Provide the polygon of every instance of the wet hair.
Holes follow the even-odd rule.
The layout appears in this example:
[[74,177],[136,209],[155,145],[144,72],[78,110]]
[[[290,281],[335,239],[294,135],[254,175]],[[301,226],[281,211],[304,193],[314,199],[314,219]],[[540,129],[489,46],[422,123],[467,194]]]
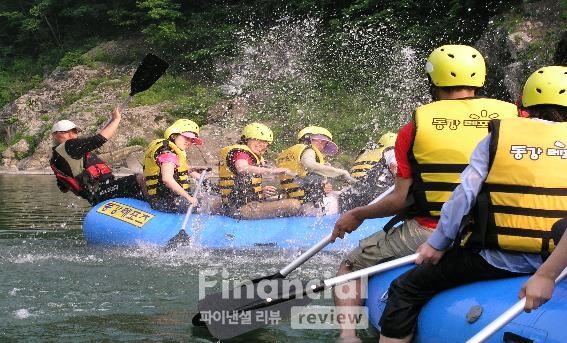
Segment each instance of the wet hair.
[[538,105],[530,106],[526,108],[530,115],[530,117],[538,118],[551,121],[558,122],[567,122],[567,107],[556,105],[550,105],[546,104],[544,105]]
[[482,87],[465,86],[451,86],[439,87],[435,86],[431,79],[432,78],[428,75],[427,75],[429,83],[429,93],[433,101],[437,101],[441,99],[437,96],[437,89],[442,89],[448,92],[458,91],[463,90],[474,90],[476,96],[478,92],[481,88]]

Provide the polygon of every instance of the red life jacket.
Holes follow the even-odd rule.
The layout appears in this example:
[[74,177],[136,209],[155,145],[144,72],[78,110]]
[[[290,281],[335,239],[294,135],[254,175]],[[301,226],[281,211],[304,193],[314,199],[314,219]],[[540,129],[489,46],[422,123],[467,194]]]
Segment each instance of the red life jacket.
[[90,189],[95,184],[102,181],[114,178],[112,171],[108,165],[95,155],[87,152],[84,157],[84,170],[75,177],[67,175],[60,170],[52,163],[50,165],[57,179],[67,190],[71,190],[76,195],[86,198],[92,193]]

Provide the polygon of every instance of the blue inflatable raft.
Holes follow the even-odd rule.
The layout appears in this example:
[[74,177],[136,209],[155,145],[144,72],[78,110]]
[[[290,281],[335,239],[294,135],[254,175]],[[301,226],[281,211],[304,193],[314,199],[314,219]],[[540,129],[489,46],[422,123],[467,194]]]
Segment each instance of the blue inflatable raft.
[[[528,277],[518,277],[506,279],[478,282],[462,286],[445,291],[437,295],[425,305],[419,316],[418,327],[414,342],[419,343],[464,342],[472,337],[486,326],[511,307],[519,300],[517,296],[522,285]],[[562,343],[567,342],[567,331],[564,326],[567,318],[567,280],[563,280],[556,287],[553,298],[541,308],[530,313],[522,313],[494,334],[485,342],[500,342],[521,343],[525,342],[542,343]],[[369,310],[369,317],[371,324],[379,330],[378,321],[384,309],[387,297],[387,290],[391,281],[413,266],[405,266],[372,276],[369,280],[367,306]],[[472,313],[481,308],[481,314],[476,321],[470,323],[467,319],[467,314]]]
[[[205,248],[237,248],[272,247],[286,249],[308,249],[330,233],[339,215],[315,217],[294,217],[253,220],[238,220],[223,216],[192,213],[185,231],[191,236],[192,243]],[[103,202],[93,207],[87,214],[83,223],[83,231],[88,244],[120,246],[152,245],[165,246],[169,240],[177,234],[182,226],[185,214],[175,214],[160,212],[152,209],[148,203],[134,199],[118,198]],[[381,229],[389,218],[366,221],[346,239],[340,239],[328,245],[324,250],[347,250],[355,247],[359,240]]]

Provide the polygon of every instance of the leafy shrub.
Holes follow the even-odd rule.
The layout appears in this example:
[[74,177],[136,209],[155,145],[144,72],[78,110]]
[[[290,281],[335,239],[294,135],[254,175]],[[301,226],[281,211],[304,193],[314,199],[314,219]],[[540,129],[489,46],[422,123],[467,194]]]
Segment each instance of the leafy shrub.
[[64,69],[70,69],[75,66],[80,65],[85,63],[83,56],[83,51],[74,50],[68,52],[63,56],[59,62],[59,66],[63,68]]
[[126,145],[127,147],[134,146],[141,146],[146,147],[148,144],[147,140],[145,138],[141,137],[134,137],[129,139]]

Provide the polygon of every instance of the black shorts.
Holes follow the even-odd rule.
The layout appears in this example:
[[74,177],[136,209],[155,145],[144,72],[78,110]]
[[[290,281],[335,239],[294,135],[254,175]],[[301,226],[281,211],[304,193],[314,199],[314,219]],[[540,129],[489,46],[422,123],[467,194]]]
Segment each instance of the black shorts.
[[143,194],[140,186],[136,179],[136,175],[130,175],[102,183],[100,183],[96,193],[91,202],[92,206],[103,201],[114,198],[134,198],[144,200]]

